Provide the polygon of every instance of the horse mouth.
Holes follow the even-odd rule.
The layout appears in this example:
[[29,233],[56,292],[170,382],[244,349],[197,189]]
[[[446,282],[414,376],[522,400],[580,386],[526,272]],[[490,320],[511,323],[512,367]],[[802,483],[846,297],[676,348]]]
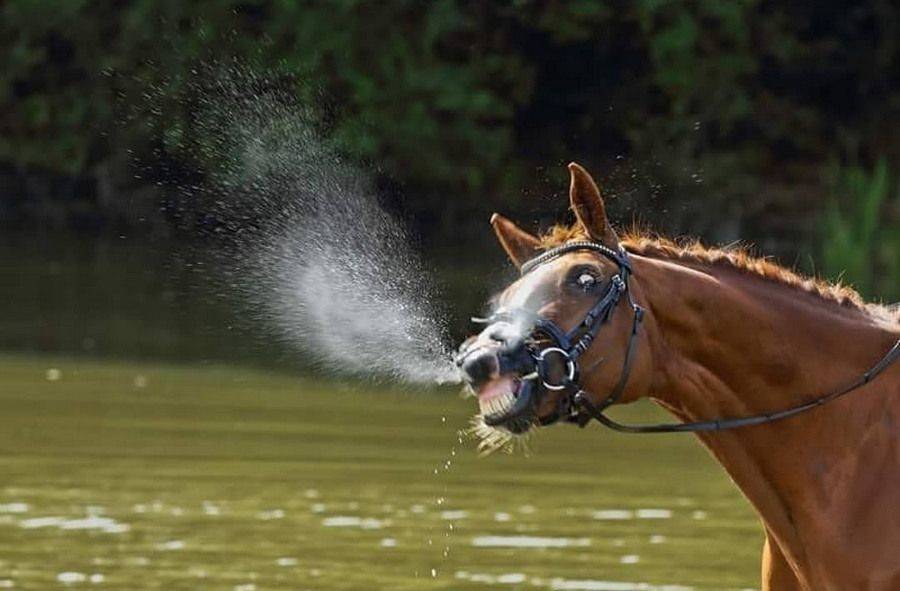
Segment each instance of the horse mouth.
[[486,427],[503,429],[514,435],[521,435],[530,430],[535,423],[534,402],[536,384],[532,381],[527,381],[513,375],[503,375],[491,380],[478,389],[476,393],[478,400],[480,412],[479,417]]

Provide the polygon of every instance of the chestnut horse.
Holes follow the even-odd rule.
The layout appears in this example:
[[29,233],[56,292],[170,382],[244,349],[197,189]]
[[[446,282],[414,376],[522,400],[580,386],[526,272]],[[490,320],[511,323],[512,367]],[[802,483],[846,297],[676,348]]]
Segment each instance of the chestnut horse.
[[[846,390],[848,394],[780,420],[762,420],[725,430],[705,429],[696,433],[761,515],[766,535],[762,558],[763,590],[900,590],[900,364],[894,364],[900,329],[898,310],[864,303],[854,291],[807,278],[741,251],[709,249],[641,236],[618,238],[607,219],[604,203],[593,180],[583,168],[571,163],[570,201],[577,220],[573,227],[557,227],[542,237],[533,236],[497,214],[490,220],[497,237],[516,267],[527,263],[525,274],[496,297],[497,312],[482,332],[462,345],[460,365],[481,406],[480,431],[490,445],[559,418],[583,424],[610,402],[625,403],[649,397],[686,424],[724,417],[747,417],[797,407],[826,393]],[[578,370],[560,346],[565,334],[599,325],[604,327],[579,343]],[[549,339],[553,353],[534,355],[541,339]],[[527,321],[510,317],[510,310],[526,310]],[[576,385],[577,397],[564,385]]]

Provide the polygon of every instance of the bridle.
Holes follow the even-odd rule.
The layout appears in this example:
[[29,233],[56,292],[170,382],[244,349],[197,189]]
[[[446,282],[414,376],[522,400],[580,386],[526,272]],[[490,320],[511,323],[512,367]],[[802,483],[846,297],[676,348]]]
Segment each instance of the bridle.
[[[551,249],[524,263],[520,268],[523,276],[544,264],[570,252],[579,251],[597,252],[616,264],[618,271],[611,279],[607,288],[576,327],[567,332],[550,319],[518,310],[501,311],[487,319],[475,319],[481,322],[513,321],[527,315],[532,327],[532,342],[549,342],[549,346],[540,348],[532,346],[527,351],[527,358],[514,360],[521,368],[531,366],[533,371],[524,373],[522,380],[538,380],[545,389],[564,393],[553,415],[539,420],[540,424],[549,424],[561,419],[583,427],[593,419],[613,430],[628,433],[702,432],[718,431],[762,424],[788,418],[823,405],[858,389],[872,381],[900,357],[900,340],[872,367],[849,385],[801,404],[778,411],[737,418],[720,418],[696,422],[646,425],[628,425],[617,422],[605,414],[605,410],[620,399],[627,385],[637,351],[638,334],[644,317],[644,309],[633,301],[629,287],[629,279],[633,272],[626,250],[620,246],[615,249],[596,242],[580,241],[565,244]],[[578,384],[581,376],[580,358],[590,348],[603,326],[609,322],[623,295],[632,311],[633,319],[619,379],[609,395],[599,404],[592,402],[590,395]],[[562,376],[553,376],[548,356],[560,356],[564,370]],[[520,414],[527,410],[523,404],[513,411]]]

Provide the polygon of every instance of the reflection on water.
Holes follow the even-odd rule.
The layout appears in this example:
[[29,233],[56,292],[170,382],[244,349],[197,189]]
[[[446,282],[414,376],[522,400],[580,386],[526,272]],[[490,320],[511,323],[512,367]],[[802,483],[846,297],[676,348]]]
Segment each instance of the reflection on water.
[[130,525],[122,523],[110,518],[91,515],[83,518],[78,518],[68,519],[60,517],[38,517],[20,520],[18,524],[21,528],[28,529],[34,529],[50,527],[54,527],[63,530],[94,530],[106,533],[124,533],[130,530]]
[[478,536],[472,539],[472,545],[478,547],[532,548],[537,548],[541,549],[550,548],[557,548],[589,546],[591,544],[590,539],[584,538],[559,538],[528,536]]
[[[199,241],[193,243],[159,242],[146,237],[39,234],[0,230],[0,279],[4,305],[0,307],[0,350],[47,352],[136,359],[145,358],[199,362],[239,361],[255,365],[304,368],[304,355],[273,338],[271,328],[259,325],[256,319],[258,310],[248,310],[249,303],[240,299],[232,285],[235,268],[222,273],[211,261],[222,263],[222,256],[214,256],[215,243]],[[443,264],[430,260],[430,270],[436,274],[427,281],[443,285],[441,291],[451,299],[446,308],[459,312],[451,327],[456,339],[468,330],[467,316],[478,311],[489,291],[500,286],[506,276],[499,256],[485,260],[483,256],[468,265],[457,256]],[[140,387],[147,377],[137,375],[134,382]],[[57,368],[48,369],[48,379],[55,379]]]
[[[176,253],[171,245],[164,246],[145,239],[76,236],[64,234],[6,234],[0,238],[0,283],[3,287],[5,303],[0,309],[0,349],[139,358],[143,357],[187,360],[224,359],[272,355],[272,351],[264,352],[246,342],[247,336],[235,322],[235,313],[226,299],[227,289],[208,280],[202,272],[203,246],[183,247]],[[51,368],[46,376],[55,380],[57,369]],[[186,259],[185,252],[196,250],[192,259]],[[134,376],[138,383],[145,378]]]
[[471,573],[467,571],[458,571],[455,575],[459,580],[492,585],[514,586],[527,584],[532,587],[541,587],[557,591],[693,591],[693,587],[677,585],[654,585],[646,583],[636,583],[616,581],[590,580],[574,580],[562,578],[555,578],[548,580],[534,577],[530,578],[521,573],[509,573],[497,575],[482,573]]
[[[725,475],[689,437],[630,437],[594,429],[553,428],[537,434],[534,455],[478,458],[471,445],[457,443],[473,407],[450,390],[427,395],[387,391],[354,391],[336,384],[234,369],[118,364],[19,356],[0,359],[0,588],[55,588],[61,585],[117,588],[391,590],[557,589],[562,590],[730,590],[756,587],[761,539],[758,522]],[[647,409],[626,409],[630,420],[650,420]],[[49,367],[59,370],[58,380],[47,380]],[[146,386],[135,387],[136,375],[146,376]],[[452,457],[452,467],[434,472]]]

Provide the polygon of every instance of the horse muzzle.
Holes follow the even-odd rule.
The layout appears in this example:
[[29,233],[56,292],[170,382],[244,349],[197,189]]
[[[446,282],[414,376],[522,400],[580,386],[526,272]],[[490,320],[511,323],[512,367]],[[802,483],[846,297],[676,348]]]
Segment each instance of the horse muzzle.
[[461,346],[456,359],[457,366],[468,385],[478,397],[484,423],[489,426],[502,427],[514,433],[523,433],[535,422],[537,408],[543,390],[536,378],[537,358],[535,352],[521,335],[509,323],[499,322],[488,327],[477,336],[469,339]]
[[464,344],[458,353],[456,359],[456,363],[464,379],[468,385],[477,391],[487,383],[502,376],[511,374],[521,376],[532,372],[534,367],[534,359],[531,353],[524,345],[510,349],[502,346],[486,345],[468,347]]

